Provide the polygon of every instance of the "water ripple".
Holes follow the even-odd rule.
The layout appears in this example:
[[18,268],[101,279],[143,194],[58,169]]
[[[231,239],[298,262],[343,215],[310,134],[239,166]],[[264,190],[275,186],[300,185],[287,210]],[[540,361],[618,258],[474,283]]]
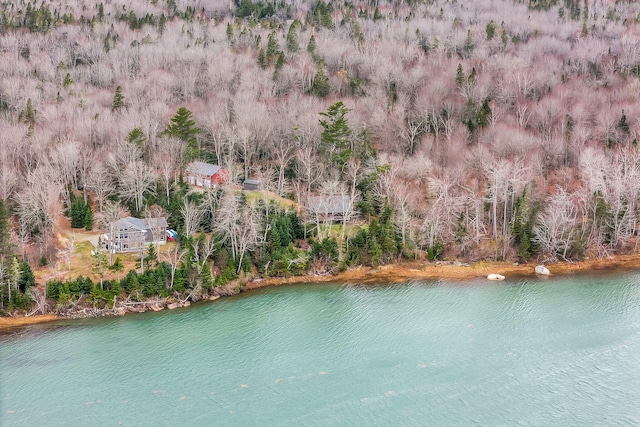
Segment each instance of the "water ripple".
[[640,275],[628,275],[619,277],[569,278],[502,283],[437,281],[386,285],[371,284],[282,286],[179,311],[27,328],[20,333],[0,337],[0,425],[96,425],[129,424],[258,426],[262,425],[638,425],[640,416],[636,403],[640,398]]

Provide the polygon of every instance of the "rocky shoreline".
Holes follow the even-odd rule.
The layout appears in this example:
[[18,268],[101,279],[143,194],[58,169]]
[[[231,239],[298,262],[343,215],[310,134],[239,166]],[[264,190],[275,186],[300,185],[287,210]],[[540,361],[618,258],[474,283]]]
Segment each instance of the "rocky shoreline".
[[[385,265],[376,267],[357,267],[336,274],[296,276],[285,278],[254,279],[244,283],[236,282],[217,289],[213,295],[204,295],[199,299],[212,301],[227,296],[254,289],[285,284],[298,284],[328,282],[349,283],[399,283],[418,280],[435,280],[439,279],[462,280],[485,278],[490,274],[496,273],[511,278],[534,277],[536,264],[516,264],[504,262],[481,262],[470,264],[455,262],[438,262],[428,263],[416,261]],[[0,317],[0,332],[27,325],[61,320],[96,317],[121,316],[130,313],[139,313],[149,311],[173,310],[178,308],[189,307],[192,303],[188,300],[171,299],[155,299],[138,302],[126,301],[120,302],[112,309],[96,309],[84,308],[77,310],[69,310],[59,315],[52,314]],[[600,259],[590,259],[573,263],[565,262],[546,265],[553,275],[567,275],[595,271],[618,273],[640,269],[640,255],[621,255]]]

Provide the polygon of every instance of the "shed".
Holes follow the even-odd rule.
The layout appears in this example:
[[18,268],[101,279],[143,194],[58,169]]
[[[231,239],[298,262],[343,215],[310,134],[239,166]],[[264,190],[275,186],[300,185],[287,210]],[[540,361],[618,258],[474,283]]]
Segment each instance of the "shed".
[[255,179],[246,179],[243,183],[243,189],[246,190],[260,190],[261,188],[261,183],[259,180]]

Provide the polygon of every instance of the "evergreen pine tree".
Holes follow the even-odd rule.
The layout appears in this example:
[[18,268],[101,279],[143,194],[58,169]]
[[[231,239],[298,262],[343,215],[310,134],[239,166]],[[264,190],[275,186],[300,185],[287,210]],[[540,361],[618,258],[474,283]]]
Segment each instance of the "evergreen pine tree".
[[503,49],[506,48],[508,42],[508,38],[506,30],[506,26],[505,26],[504,22],[502,22],[501,27],[502,27],[501,34],[501,40],[503,48]]
[[124,265],[120,257],[116,257],[116,258],[113,264],[108,267],[109,270],[113,272],[117,272],[119,273],[123,271],[124,269]]
[[146,136],[143,131],[139,128],[133,128],[128,134],[126,138],[127,142],[131,143],[131,144],[135,145],[141,149],[144,149],[147,140]]
[[314,78],[310,90],[311,94],[321,98],[323,98],[329,95],[331,91],[331,88],[328,76],[327,75],[322,64],[318,65],[318,70]]
[[485,98],[478,112],[476,119],[476,123],[477,127],[482,128],[487,127],[492,116],[492,111],[489,105],[489,99]]
[[227,39],[230,43],[233,41],[233,34],[234,36],[233,27],[230,21],[227,25],[226,29],[226,33]]
[[373,16],[373,20],[376,21],[383,19],[383,17],[380,11],[378,6],[376,6]]
[[298,26],[300,25],[300,21],[297,19],[293,21],[293,22],[289,28],[286,39],[287,46],[288,52],[294,53],[299,50],[298,35]]
[[122,93],[122,89],[121,86],[117,86],[116,88],[114,97],[112,105],[112,111],[120,111],[125,105],[124,97]]
[[626,115],[623,109],[622,111],[622,115],[620,119],[617,124],[617,128],[621,131],[625,133],[629,133],[629,129],[630,130]]
[[109,53],[109,52],[111,49],[111,40],[110,33],[108,33],[105,37],[103,41],[103,47],[105,51],[105,53]]
[[345,116],[350,110],[340,101],[331,105],[326,112],[322,112],[319,114],[325,118],[319,121],[322,128],[321,139],[323,147],[328,153],[331,160],[340,166],[344,166],[351,156],[351,141],[352,131]]
[[33,108],[32,102],[31,98],[28,98],[27,101],[25,110],[23,112],[23,117],[26,123],[32,126],[34,125],[36,112]]
[[140,298],[140,294],[141,286],[137,273],[133,270],[130,271],[134,273],[133,274],[128,282],[127,281],[128,286],[127,291],[132,299],[137,302]]
[[11,230],[10,213],[6,206],[4,200],[0,199],[0,260],[5,260],[11,255],[13,251],[13,247],[11,241]]
[[273,219],[270,224],[269,235],[271,241],[271,245],[273,249],[272,252],[275,252],[282,248],[282,242],[280,233],[275,219]]
[[36,285],[36,280],[33,272],[29,263],[25,261],[25,262],[20,263],[20,275],[18,280],[18,284],[20,291],[24,293],[30,288]]
[[211,273],[211,268],[208,262],[206,262],[200,274],[199,278],[203,293],[207,293],[214,287],[215,283],[213,277]]
[[492,19],[486,26],[486,30],[485,28],[486,33],[486,37],[489,41],[493,39],[495,35],[495,30],[496,30],[494,21]]
[[158,257],[157,251],[155,245],[151,244],[149,244],[147,250],[147,254],[144,260],[146,263],[147,267],[152,267],[152,263],[157,263]]
[[88,203],[85,206],[85,216],[84,223],[85,229],[90,232],[93,228],[93,215],[91,207]]
[[85,226],[86,210],[86,205],[82,199],[77,199],[72,202],[70,209],[71,224],[70,224],[72,228],[82,228]]
[[63,86],[66,90],[67,89],[75,82],[71,79],[70,73],[66,73],[66,74],[63,81]]
[[160,16],[158,27],[159,32],[161,35],[165,32],[164,31],[166,24],[167,19],[164,13]]
[[196,126],[195,121],[192,116],[192,112],[184,107],[180,107],[177,111],[175,116],[171,119],[171,123],[167,127],[164,133],[178,138],[187,144],[185,152],[185,157],[187,161],[191,160],[195,157],[197,150],[197,143],[196,136],[201,130]]
[[263,48],[260,48],[259,51],[257,58],[257,62],[260,67],[264,69],[265,68],[268,66],[264,50]]
[[463,244],[464,237],[468,235],[468,232],[465,223],[465,217],[463,212],[461,212],[458,218],[457,224],[457,228],[455,237],[455,241],[459,244]]
[[463,49],[466,56],[470,55],[473,51],[475,47],[473,40],[472,35],[470,30],[468,30],[466,39],[465,40]]
[[472,69],[467,79],[467,82],[472,85],[476,84],[475,83],[476,75],[476,68],[474,67],[472,67]]
[[455,82],[457,87],[460,88],[462,87],[465,80],[465,77],[463,69],[461,64],[459,62],[456,72]]
[[334,27],[332,12],[333,12],[333,7],[330,2],[328,4],[321,16],[321,25],[326,28],[331,29],[335,28]]
[[521,196],[516,199],[514,209],[512,230],[514,241],[518,248],[518,255],[522,261],[528,261],[535,249],[534,245],[531,239],[532,233],[532,226],[530,218],[530,213],[527,189],[525,188]]
[[368,254],[371,260],[371,265],[378,265],[381,261],[382,256],[383,252],[382,253],[382,248],[378,242],[377,237],[373,235],[369,234],[367,243],[368,249]]
[[532,248],[532,244],[530,235],[531,233],[531,226],[529,222],[527,222],[521,236],[520,241],[518,248],[518,256],[525,262],[527,262],[531,256]]
[[317,48],[317,44],[314,35],[311,35],[307,47],[307,51],[311,56],[314,61],[318,61]]
[[7,273],[7,284],[9,309],[12,309],[18,293],[20,276],[21,276],[21,267],[19,262],[17,256],[13,256],[11,264]]
[[381,230],[380,242],[382,251],[385,257],[395,257],[398,252],[397,243],[395,237],[395,233],[391,224],[392,223],[387,223]]
[[270,33],[268,37],[266,54],[266,59],[269,64],[272,64],[276,57],[277,57],[280,50],[280,46],[278,40],[277,34],[275,31]]
[[281,71],[281,70],[286,62],[284,52],[281,51],[278,56],[275,65],[275,71],[277,72]]

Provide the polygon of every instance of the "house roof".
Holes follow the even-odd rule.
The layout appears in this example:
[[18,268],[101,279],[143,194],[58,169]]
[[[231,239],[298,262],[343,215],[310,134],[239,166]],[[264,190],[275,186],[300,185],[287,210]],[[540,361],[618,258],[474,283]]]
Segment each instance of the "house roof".
[[216,174],[221,168],[220,166],[202,162],[197,161],[190,163],[187,167],[187,171],[193,174],[196,174],[208,176],[212,176]]
[[114,224],[116,229],[133,228],[139,230],[144,231],[148,230],[153,227],[166,227],[168,226],[166,218],[162,217],[141,219],[129,216],[117,220]]
[[323,214],[343,214],[348,212],[351,210],[352,206],[351,198],[347,195],[333,195],[329,196],[309,196],[306,203],[306,208],[313,212]]
[[247,184],[259,185],[260,184],[260,180],[256,179],[248,179],[244,180],[244,183]]

